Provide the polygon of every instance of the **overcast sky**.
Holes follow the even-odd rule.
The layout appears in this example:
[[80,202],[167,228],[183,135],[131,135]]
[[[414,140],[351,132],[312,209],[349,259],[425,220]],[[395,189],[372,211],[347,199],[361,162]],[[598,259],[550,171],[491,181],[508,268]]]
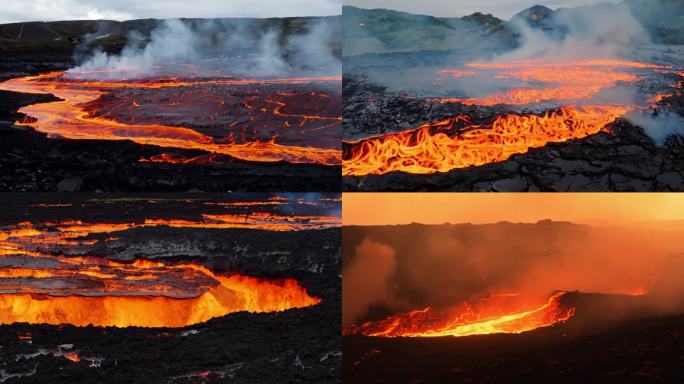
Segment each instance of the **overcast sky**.
[[124,20],[144,18],[173,18],[186,17],[190,18],[237,17],[279,17],[336,15],[341,13],[341,0],[0,0],[0,23],[7,23],[27,21],[44,21],[90,19],[103,19]]
[[344,0],[344,5],[351,5],[363,8],[383,8],[404,11],[412,13],[430,15],[441,17],[458,17],[471,14],[476,12],[489,13],[504,19],[508,19],[516,13],[537,4],[546,6],[553,9],[605,2],[618,2],[615,0],[611,1],[601,0],[555,0],[551,1],[529,0]]

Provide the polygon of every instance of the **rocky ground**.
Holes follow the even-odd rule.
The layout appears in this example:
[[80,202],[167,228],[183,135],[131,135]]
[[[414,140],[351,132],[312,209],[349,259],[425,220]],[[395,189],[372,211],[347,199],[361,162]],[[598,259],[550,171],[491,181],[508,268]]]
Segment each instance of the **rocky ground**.
[[[658,146],[641,129],[624,120],[618,120],[610,126],[612,133],[600,133],[588,138],[549,145],[515,156],[504,162],[425,175],[395,172],[382,175],[352,176],[343,177],[343,190],[348,191],[603,191],[679,191],[684,189],[684,161],[681,156],[684,151],[684,138],[671,136],[662,146]],[[376,135],[380,135],[415,128],[424,123],[438,121],[460,114],[467,114],[476,122],[492,121],[493,117],[504,112],[501,107],[487,108],[427,102],[423,99],[393,92],[357,77],[349,77],[343,83],[344,105],[343,140],[349,142]],[[665,106],[684,115],[684,96],[681,92],[661,102]]]
[[[78,327],[20,324],[0,325],[0,382],[110,383],[115,382],[186,383],[233,382],[239,383],[296,382],[329,383],[340,381],[341,349],[339,335],[341,324],[340,229],[334,229],[276,233],[262,230],[215,230],[159,227],[152,231],[131,230],[118,233],[116,246],[103,248],[100,241],[84,251],[88,254],[127,260],[137,257],[167,257],[168,262],[199,262],[216,270],[228,270],[261,277],[294,277],[312,295],[322,298],[322,303],[311,307],[266,314],[237,313],[180,329]],[[43,199],[38,195],[6,196],[1,223],[6,224],[26,220],[39,221],[50,217],[67,220],[78,215],[82,220],[111,222],[118,215],[120,221],[137,220],[163,211],[170,215],[169,206],[180,207],[174,213],[177,218],[194,218],[197,212],[169,196],[154,196],[170,205],[161,209],[158,204],[145,203],[146,196],[111,196],[104,200],[97,200],[96,196],[56,195]],[[80,361],[71,361],[68,353],[78,351]],[[54,254],[69,255],[68,249],[55,249]],[[201,202],[214,200],[203,195]],[[53,207],[36,207],[38,203]]]
[[[383,338],[356,336],[343,336],[343,381],[350,383],[374,383],[397,382],[424,383],[531,383],[543,382],[566,383],[602,383],[609,382],[632,383],[680,383],[684,378],[684,348],[682,342],[684,331],[684,315],[667,315],[620,321],[610,317],[611,308],[604,311],[584,311],[579,306],[576,315],[564,324],[516,335],[508,334],[436,338]],[[591,297],[596,295],[573,294],[575,303],[582,300],[606,303],[614,299]]]

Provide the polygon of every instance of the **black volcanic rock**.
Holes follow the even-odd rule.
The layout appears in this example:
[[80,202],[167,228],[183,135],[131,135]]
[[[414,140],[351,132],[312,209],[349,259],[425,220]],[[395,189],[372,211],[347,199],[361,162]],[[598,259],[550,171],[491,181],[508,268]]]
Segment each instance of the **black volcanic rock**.
[[526,22],[528,25],[538,27],[544,27],[547,23],[552,22],[554,11],[547,7],[540,5],[535,5],[514,15],[511,21],[518,20],[518,19]]

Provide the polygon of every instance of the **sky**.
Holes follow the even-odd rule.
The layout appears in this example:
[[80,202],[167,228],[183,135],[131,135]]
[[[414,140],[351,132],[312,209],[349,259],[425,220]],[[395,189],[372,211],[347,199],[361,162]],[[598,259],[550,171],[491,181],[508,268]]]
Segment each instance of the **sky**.
[[443,17],[459,17],[472,14],[476,12],[489,13],[503,19],[508,19],[516,13],[537,4],[546,6],[553,9],[586,5],[602,2],[618,2],[614,0],[555,0],[551,1],[529,0],[408,0],[344,0],[344,4],[365,8],[385,8],[413,13]]
[[43,21],[97,19],[125,20],[145,18],[176,18],[259,17],[321,16],[341,14],[341,0],[180,0],[0,0],[0,23],[8,23],[30,21]]
[[457,223],[469,222],[479,224],[503,221],[518,222],[535,222],[545,219],[569,221],[586,224],[609,225],[631,224],[650,221],[669,220],[684,220],[684,194],[670,193],[511,193],[497,194],[475,193],[345,193],[343,197],[343,225],[371,225],[419,223],[428,224]]

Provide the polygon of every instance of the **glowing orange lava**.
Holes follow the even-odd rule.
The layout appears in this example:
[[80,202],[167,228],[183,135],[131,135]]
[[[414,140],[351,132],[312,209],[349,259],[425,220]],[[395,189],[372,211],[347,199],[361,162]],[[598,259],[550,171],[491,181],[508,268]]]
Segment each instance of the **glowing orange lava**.
[[[146,219],[141,222],[111,223],[90,223],[79,221],[67,221],[35,224],[30,222],[25,222],[12,226],[0,228],[0,256],[9,254],[42,255],[35,250],[42,248],[49,249],[59,245],[66,246],[92,243],[96,240],[84,239],[91,234],[106,232],[110,233],[135,228],[158,226],[165,226],[187,228],[213,228],[217,229],[236,228],[241,228],[277,231],[289,231],[333,228],[341,225],[341,218],[337,216],[291,215],[254,211],[256,212],[221,214],[202,214],[202,220],[176,219]],[[278,201],[265,201],[263,202],[246,202],[224,203],[226,207],[278,205]]]
[[477,73],[476,71],[468,70],[447,69],[443,69],[436,72],[439,74],[444,75],[448,75],[454,78],[464,77],[476,75]]
[[[321,299],[309,295],[294,279],[266,279],[226,273],[217,273],[201,265],[190,263],[174,264],[138,259],[131,263],[114,262],[100,257],[76,257],[54,256],[53,252],[66,249],[79,251],[80,247],[96,244],[97,240],[88,237],[95,234],[105,234],[109,236],[104,242],[115,240],[114,233],[134,228],[162,225],[187,228],[250,228],[278,231],[324,228],[339,225],[340,217],[287,215],[255,211],[243,214],[205,213],[201,220],[177,219],[147,219],[142,222],[104,223],[86,223],[78,220],[43,223],[24,222],[0,228],[0,324],[9,324],[17,322],[107,326],[182,327],[240,311],[257,312],[271,312],[316,305]],[[226,207],[249,207],[284,204],[280,198],[274,196],[274,200],[247,202],[226,202]]]
[[443,310],[436,310],[430,307],[402,314],[392,316],[384,320],[368,322],[357,326],[352,326],[345,329],[342,334],[349,335],[356,334],[370,336],[393,337],[422,337],[463,336],[500,333],[520,333],[564,322],[574,315],[574,308],[565,306],[561,302],[564,292],[554,293],[545,303],[533,305],[521,303],[518,294],[509,294],[497,295],[471,302],[465,302],[454,308]]
[[[138,260],[131,264],[123,264],[95,258],[60,258],[58,268],[31,269],[21,268],[3,268],[0,277],[0,323],[9,324],[17,322],[103,326],[180,327],[198,323],[239,311],[258,312],[272,312],[315,305],[321,300],[308,295],[305,289],[292,279],[270,280],[238,275],[221,275],[195,264],[166,265],[162,263]],[[198,286],[196,290],[189,291],[187,286]]]
[[551,143],[586,137],[606,129],[605,126],[629,110],[625,107],[604,105],[576,108],[565,107],[541,116],[511,114],[499,117],[490,125],[483,126],[471,124],[467,116],[462,116],[434,123],[424,125],[416,129],[362,140],[354,143],[350,143],[351,147],[345,151],[345,161],[343,165],[343,175],[385,174],[389,172],[398,171],[420,174],[448,171],[452,169],[479,165],[506,160],[514,154],[525,153],[531,148],[541,147]]
[[[85,105],[99,99],[107,90],[126,88],[148,88],[185,87],[197,85],[210,86],[224,86],[254,84],[307,84],[315,82],[336,82],[342,80],[338,77],[266,79],[204,79],[190,82],[177,79],[156,79],[152,81],[81,81],[68,79],[62,71],[45,74],[12,79],[0,84],[0,89],[17,92],[51,94],[65,101],[36,104],[21,108],[20,112],[32,118],[18,124],[29,125],[51,137],[61,137],[73,139],[131,140],[137,143],[176,148],[202,150],[213,153],[229,155],[242,160],[264,162],[286,161],[293,163],[312,163],[332,165],[341,164],[341,152],[337,149],[295,146],[277,144],[274,137],[271,141],[253,141],[239,144],[218,140],[188,128],[151,124],[130,124],[118,122],[104,117],[95,117],[85,110]],[[276,105],[274,113],[283,115],[282,106]],[[342,118],[319,117],[338,123]],[[301,116],[304,121],[316,118],[316,116]],[[133,101],[132,108],[140,107],[139,102]]]
[[[505,63],[466,63],[467,70],[441,69],[438,74],[454,73],[457,77],[485,75],[501,80],[513,80],[527,83],[528,87],[518,87],[483,97],[463,98],[439,98],[437,102],[484,106],[505,105],[532,105],[549,102],[561,102],[561,106],[541,115],[512,113],[499,116],[489,125],[478,125],[471,123],[469,117],[463,115],[437,122],[426,124],[414,129],[345,143],[343,158],[343,176],[358,176],[399,171],[417,174],[435,173],[507,160],[510,156],[527,152],[531,148],[543,147],[548,144],[583,138],[607,130],[607,125],[637,107],[631,104],[599,103],[592,100],[602,91],[619,85],[636,83],[642,75],[629,72],[665,70],[669,67],[637,62],[614,60],[592,60],[561,62],[547,62],[531,60]],[[651,102],[660,100],[663,96],[656,96]]]

